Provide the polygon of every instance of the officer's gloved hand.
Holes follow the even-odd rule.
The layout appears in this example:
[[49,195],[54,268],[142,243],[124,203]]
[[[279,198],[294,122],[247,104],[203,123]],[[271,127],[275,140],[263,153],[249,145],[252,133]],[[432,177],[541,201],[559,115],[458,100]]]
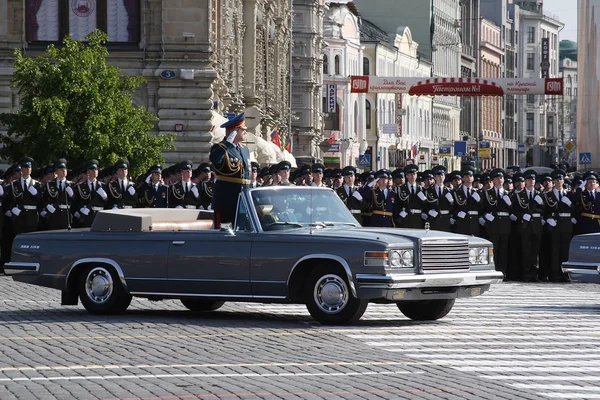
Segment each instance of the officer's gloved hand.
[[562,202],[568,206],[571,206],[572,202],[571,201],[567,196],[563,196],[561,200],[561,202]]
[[509,206],[513,205],[512,204],[512,203],[508,195],[504,195],[503,198],[504,202]]
[[549,218],[545,221],[552,227],[556,227],[557,223],[553,218]]
[[74,193],[72,188],[69,186],[67,186],[65,190],[65,191],[68,195],[69,197],[73,197]]
[[12,214],[16,216],[19,216],[21,212],[21,210],[17,207],[13,207],[11,210]]
[[486,220],[489,220],[487,221],[492,222],[495,218],[492,214],[488,213],[487,212],[484,216]]
[[371,182],[366,185],[369,187],[373,187],[379,179],[380,178],[377,178],[375,179]]
[[509,217],[510,219],[510,220],[514,222],[518,220],[516,219],[518,219],[516,215],[512,214],[511,213]]
[[403,210],[399,213],[400,217],[405,218],[408,214]]
[[453,197],[452,197],[451,193],[446,193],[446,195],[445,196],[447,200],[451,203],[455,202],[454,201]]
[[540,196],[538,195],[536,195],[534,199],[538,204],[538,205],[542,205],[543,202]]
[[195,186],[193,186],[191,190],[191,191],[193,194],[195,198],[198,198],[199,197],[199,193],[197,187]]
[[524,219],[522,220],[529,222],[531,219],[531,215],[529,214],[524,214],[522,218]]
[[479,217],[479,219],[478,220],[480,225],[483,226],[485,225],[485,221],[483,217]]
[[28,189],[28,190],[33,196],[37,195],[38,191],[37,190],[34,186],[30,186]]
[[437,211],[433,210],[429,210],[428,214],[432,217],[434,218],[437,217],[438,213]]
[[83,207],[78,211],[82,212],[80,213],[86,216],[89,215],[90,211],[85,205],[84,207]]
[[106,200],[108,196],[107,195],[105,191],[104,191],[102,187],[101,187],[96,190],[96,192],[105,200]]
[[51,204],[48,204],[46,207],[47,210],[52,214],[56,211],[55,207]]
[[573,224],[577,224],[577,220],[575,218],[571,218],[572,225]]
[[426,198],[422,191],[417,193],[417,197],[423,201],[427,200],[426,199]]
[[133,186],[129,186],[129,188],[127,189],[130,195],[133,195],[131,196],[135,195],[136,191],[135,193],[135,188]]
[[3,196],[4,194],[4,190],[2,185],[0,183],[0,196]]
[[47,214],[48,214],[47,211],[44,210],[40,212],[40,216],[44,218],[46,218]]
[[467,214],[463,211],[461,211],[457,213],[457,217],[461,219],[464,219],[466,215]]
[[421,213],[421,217],[423,220],[427,220],[428,219],[428,215],[425,213]]
[[476,202],[480,202],[481,199],[478,193],[477,192],[473,192],[471,196]]
[[455,224],[456,220],[455,219],[451,217],[450,220],[450,224],[453,225]]

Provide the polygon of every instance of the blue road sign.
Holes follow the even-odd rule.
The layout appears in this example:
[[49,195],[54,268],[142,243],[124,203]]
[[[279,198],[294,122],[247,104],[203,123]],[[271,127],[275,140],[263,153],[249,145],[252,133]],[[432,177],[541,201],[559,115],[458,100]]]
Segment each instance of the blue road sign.
[[518,153],[525,153],[525,144],[518,144]]
[[359,155],[359,159],[358,161],[359,167],[365,168],[366,167],[370,167],[371,165],[371,155],[369,154],[361,154]]
[[479,148],[481,149],[488,148],[492,147],[490,145],[490,142],[485,142],[483,141],[479,143]]
[[461,157],[467,155],[467,142],[465,141],[455,141],[454,144],[454,154],[459,157]]
[[175,78],[176,74],[176,72],[172,70],[164,70],[160,72],[160,77],[164,79],[171,79]]
[[591,152],[587,152],[583,153],[579,153],[579,164],[583,165],[587,165],[592,163],[592,159]]

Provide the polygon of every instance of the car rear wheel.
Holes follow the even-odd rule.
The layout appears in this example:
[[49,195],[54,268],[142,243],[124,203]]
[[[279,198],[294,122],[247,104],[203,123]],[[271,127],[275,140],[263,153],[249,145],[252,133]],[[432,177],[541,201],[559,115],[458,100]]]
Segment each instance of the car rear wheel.
[[116,314],[124,312],[131,302],[132,296],[125,291],[117,275],[111,270],[103,266],[95,266],[87,269],[79,276],[78,287],[78,291],[81,302],[87,311],[93,314]]
[[180,299],[181,303],[187,308],[192,311],[213,311],[218,309],[224,305],[225,301],[212,301],[193,299]]
[[437,320],[447,315],[451,310],[455,302],[455,299],[436,299],[434,300],[406,301],[398,302],[397,305],[398,309],[407,317],[413,320],[424,321]]
[[347,324],[358,320],[364,313],[368,305],[368,300],[355,298],[349,290],[349,285],[346,279],[337,270],[319,268],[312,271],[307,279],[305,287],[305,300],[306,306],[309,312],[314,319],[323,324]]

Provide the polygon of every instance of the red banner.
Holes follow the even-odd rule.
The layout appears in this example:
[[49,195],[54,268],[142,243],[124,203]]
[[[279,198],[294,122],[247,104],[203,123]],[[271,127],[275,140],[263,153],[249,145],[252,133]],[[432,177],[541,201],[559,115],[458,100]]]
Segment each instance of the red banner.
[[431,78],[427,79],[415,77],[401,78],[403,77],[351,76],[351,93],[407,93],[411,95],[425,95],[434,96],[438,95],[455,96],[502,96],[506,94],[511,95],[563,95],[563,78],[531,79],[503,78],[494,79],[472,78]]

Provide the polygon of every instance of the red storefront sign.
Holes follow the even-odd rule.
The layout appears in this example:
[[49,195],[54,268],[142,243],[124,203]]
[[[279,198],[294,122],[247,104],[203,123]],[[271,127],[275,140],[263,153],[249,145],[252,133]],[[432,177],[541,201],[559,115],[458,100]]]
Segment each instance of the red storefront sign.
[[491,96],[516,95],[563,95],[563,78],[529,79],[507,78],[490,79],[476,78],[434,78],[426,79],[415,77],[404,78],[400,77],[351,76],[351,93],[396,93],[400,94],[407,93],[411,95],[427,95],[432,96],[436,95],[457,96]]

